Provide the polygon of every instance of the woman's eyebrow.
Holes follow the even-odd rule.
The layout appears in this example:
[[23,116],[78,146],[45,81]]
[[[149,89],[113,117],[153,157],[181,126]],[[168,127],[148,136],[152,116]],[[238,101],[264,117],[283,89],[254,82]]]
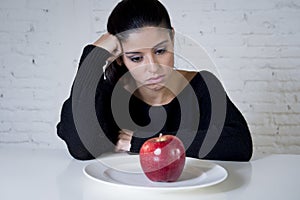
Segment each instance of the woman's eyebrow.
[[[163,40],[165,41],[160,42],[153,47],[153,48],[157,48],[159,46],[164,44],[168,42],[168,40]],[[131,51],[129,52],[125,52],[126,56],[128,54],[139,54],[142,52],[136,51]]]
[[157,46],[163,45],[163,44],[168,42],[168,40],[163,40],[165,41],[160,42],[153,47],[154,48],[159,47]]
[[131,54],[140,54],[142,52],[136,52],[138,51],[134,52],[125,52],[126,55]]

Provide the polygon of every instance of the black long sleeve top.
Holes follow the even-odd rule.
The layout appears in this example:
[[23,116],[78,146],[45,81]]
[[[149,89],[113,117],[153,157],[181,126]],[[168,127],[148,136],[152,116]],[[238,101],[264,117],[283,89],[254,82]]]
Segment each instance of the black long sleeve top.
[[[165,133],[179,136],[184,141],[186,149],[186,155],[190,157],[217,160],[248,161],[252,155],[252,141],[250,132],[245,119],[241,113],[226,94],[220,82],[214,75],[206,71],[197,73],[190,82],[190,86],[184,89],[168,104],[161,106],[153,106],[149,105],[133,95],[130,98],[129,105],[122,106],[129,109],[130,116],[128,116],[136,125],[131,143],[131,152],[138,153],[140,148],[145,141],[151,137],[156,137],[160,133]],[[115,85],[111,85],[102,75],[99,79],[95,96],[95,110],[98,121],[105,135],[112,144],[116,144],[118,139],[118,133],[121,128],[130,129],[127,127],[121,127],[115,120],[111,107],[112,95]],[[72,88],[70,96],[64,103],[61,112],[61,117],[60,121],[57,125],[57,135],[66,142],[69,151],[72,156],[77,159],[84,160],[94,159],[97,155],[92,154],[83,143],[74,122],[73,109],[72,105],[73,95]],[[104,65],[106,60],[110,55],[105,49],[89,45],[85,47],[79,63],[79,69],[88,55],[93,51],[93,56],[89,57],[95,62],[88,62],[88,68],[98,68]],[[165,110],[166,116],[164,123],[158,130],[155,123],[161,124],[160,114],[149,117],[149,110],[154,111],[162,108]],[[89,133],[88,137],[98,137],[99,133]],[[119,90],[126,95],[130,95],[128,91],[122,88]],[[146,132],[143,128],[149,124],[152,124]],[[100,143],[95,145],[101,146],[105,144],[100,139]],[[121,105],[122,99],[118,99]]]

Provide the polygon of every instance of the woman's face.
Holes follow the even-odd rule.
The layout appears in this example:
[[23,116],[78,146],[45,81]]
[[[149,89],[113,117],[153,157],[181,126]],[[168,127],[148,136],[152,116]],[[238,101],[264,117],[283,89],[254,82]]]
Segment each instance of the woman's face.
[[173,44],[173,40],[169,30],[161,28],[151,27],[145,27],[133,32],[129,33],[129,34],[125,41],[122,41],[123,54],[122,57],[124,63],[128,69],[130,73],[135,80],[138,87],[145,87],[152,90],[158,90],[162,88],[165,84],[169,77],[172,71],[174,64]]

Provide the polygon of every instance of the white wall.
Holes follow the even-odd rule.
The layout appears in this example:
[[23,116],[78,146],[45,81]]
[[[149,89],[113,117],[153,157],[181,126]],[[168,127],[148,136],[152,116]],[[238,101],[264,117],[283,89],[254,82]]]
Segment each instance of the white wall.
[[[175,30],[194,39],[206,48],[218,67],[225,87],[229,95],[245,116],[252,132],[256,154],[265,153],[300,153],[300,50],[300,0],[276,0],[161,0],[170,12]],[[32,148],[65,148],[64,144],[56,135],[56,125],[58,121],[62,103],[68,97],[70,88],[76,72],[77,66],[83,47],[87,44],[94,41],[105,29],[107,16],[118,0],[1,0],[0,5],[0,146],[24,146]]]

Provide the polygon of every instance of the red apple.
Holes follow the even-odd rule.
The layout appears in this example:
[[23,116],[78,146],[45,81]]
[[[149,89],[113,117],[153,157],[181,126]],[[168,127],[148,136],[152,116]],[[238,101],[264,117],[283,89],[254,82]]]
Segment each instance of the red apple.
[[160,137],[152,138],[146,141],[142,146],[139,153],[140,161],[141,166],[145,174],[150,180],[158,182],[173,182],[177,180],[180,176],[183,170],[185,163],[185,150],[184,146],[182,142],[178,137],[171,135],[164,135],[160,134]]

